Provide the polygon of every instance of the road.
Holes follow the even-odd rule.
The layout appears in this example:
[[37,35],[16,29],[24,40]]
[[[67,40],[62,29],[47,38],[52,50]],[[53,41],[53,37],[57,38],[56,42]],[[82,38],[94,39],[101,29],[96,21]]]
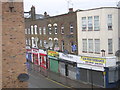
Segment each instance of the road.
[[28,80],[29,84],[29,88],[71,88],[62,84],[52,80],[44,76],[39,72],[32,70],[28,70],[29,78],[29,82]]

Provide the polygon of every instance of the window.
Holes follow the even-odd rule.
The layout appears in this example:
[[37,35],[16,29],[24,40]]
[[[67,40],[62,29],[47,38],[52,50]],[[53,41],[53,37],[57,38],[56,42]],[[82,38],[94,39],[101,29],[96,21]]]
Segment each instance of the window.
[[42,32],[42,27],[39,27],[39,33],[41,36]]
[[70,34],[73,34],[73,24],[70,24]]
[[58,33],[57,28],[57,24],[56,23],[52,26],[54,26],[54,31],[56,35]]
[[35,34],[33,32],[33,26],[31,26],[31,34]]
[[38,48],[38,39],[39,41],[38,37],[35,37],[35,47]]
[[54,38],[54,50],[57,51],[59,50],[58,42],[58,38]]
[[108,54],[113,54],[113,44],[112,46],[113,42],[112,44],[112,39],[108,39]]
[[28,39],[26,37],[26,45],[28,45]]
[[47,42],[46,41],[45,39],[44,41],[44,47],[45,47]]
[[64,46],[65,44],[63,40],[61,41],[62,51],[64,51]]
[[61,34],[64,34],[64,27],[65,26],[61,25]]
[[94,16],[94,30],[97,31],[99,30],[99,16]]
[[119,77],[118,74],[118,70],[116,68],[112,68],[111,71],[110,69],[108,75],[109,79],[109,83],[112,83],[118,81]]
[[31,37],[32,42],[32,46],[34,49],[35,45],[35,42],[34,37]]
[[37,25],[34,26],[35,34],[37,34]]
[[85,31],[87,27],[86,21],[86,17],[82,17],[82,31]]
[[87,39],[83,39],[82,41],[83,45],[83,50],[81,51],[86,52],[87,52]]
[[69,43],[71,43],[71,51],[72,53],[76,51],[77,50],[76,46],[73,41]]
[[31,45],[31,41],[29,37],[28,42],[28,44]]
[[96,54],[100,54],[100,39],[95,39],[95,52]]
[[93,30],[92,20],[92,16],[91,16],[89,17],[88,18],[88,29],[89,31]]
[[108,14],[108,21],[107,26],[108,24],[108,30],[112,30],[112,14]]
[[42,47],[42,40],[40,40],[40,47]]
[[27,34],[27,29],[25,29],[25,34]]
[[93,39],[88,39],[88,49],[89,53],[93,53]]
[[30,34],[30,28],[28,28],[28,34]]
[[46,27],[43,27],[43,33],[45,36],[46,32]]
[[51,26],[53,25],[49,24],[48,27],[48,34],[52,34],[52,30]]

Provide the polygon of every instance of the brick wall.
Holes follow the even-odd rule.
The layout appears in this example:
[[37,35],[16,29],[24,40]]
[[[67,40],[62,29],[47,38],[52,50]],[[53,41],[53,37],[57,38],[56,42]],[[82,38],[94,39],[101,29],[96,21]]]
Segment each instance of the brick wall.
[[24,25],[23,8],[23,2],[14,2],[13,6],[14,6],[12,13],[9,8],[10,3],[6,2],[2,2],[2,88],[26,88],[27,86],[27,82],[19,82],[18,78],[17,80],[18,75],[22,73],[26,73],[27,72],[25,62],[26,62],[25,55],[25,42],[24,29]]

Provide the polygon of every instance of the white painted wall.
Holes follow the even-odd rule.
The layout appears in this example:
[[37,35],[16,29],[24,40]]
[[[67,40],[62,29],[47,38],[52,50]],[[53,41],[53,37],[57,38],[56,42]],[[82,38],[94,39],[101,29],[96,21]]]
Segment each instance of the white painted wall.
[[[90,39],[100,39],[100,47],[101,51],[103,48],[106,52],[106,57],[113,56],[115,55],[115,53],[118,49],[118,38],[120,35],[120,33],[118,37],[118,9],[116,8],[100,8],[102,9],[97,9],[82,11],[77,12],[77,28],[78,32],[77,30],[78,34],[78,55],[92,56],[96,56],[100,57],[102,56],[101,52],[100,54],[88,53],[83,53],[82,50],[82,40],[83,38]],[[82,31],[82,27],[80,26],[82,26],[81,22],[82,17],[94,16],[98,15],[99,15],[100,27],[100,31]],[[111,30],[111,31],[107,29],[107,16],[108,14],[112,14],[113,16],[112,15],[113,20],[112,18],[113,21],[112,23],[113,25],[113,30]],[[108,54],[108,38],[112,38],[113,40],[113,54]],[[94,23],[93,24],[94,26]],[[120,25],[119,26],[120,28]]]

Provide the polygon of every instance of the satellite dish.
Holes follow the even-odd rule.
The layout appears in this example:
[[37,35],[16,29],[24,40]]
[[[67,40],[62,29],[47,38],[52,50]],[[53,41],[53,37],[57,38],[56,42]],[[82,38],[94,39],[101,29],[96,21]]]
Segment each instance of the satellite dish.
[[120,50],[117,50],[115,54],[115,56],[120,57]]
[[53,47],[53,43],[50,39],[50,41],[48,41],[48,45],[51,49]]
[[48,43],[47,43],[43,46],[47,49],[49,48],[49,47]]
[[24,82],[28,80],[29,79],[29,75],[25,73],[22,73],[17,77],[19,81]]

